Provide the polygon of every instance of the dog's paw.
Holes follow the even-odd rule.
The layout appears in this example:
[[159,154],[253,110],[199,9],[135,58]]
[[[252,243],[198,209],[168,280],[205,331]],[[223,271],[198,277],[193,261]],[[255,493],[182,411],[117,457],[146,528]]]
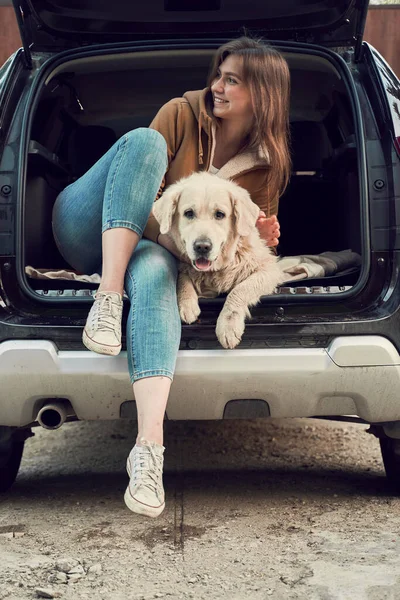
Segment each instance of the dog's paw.
[[216,326],[216,334],[219,341],[222,346],[227,349],[233,349],[240,343],[245,329],[245,316],[235,311],[223,311],[219,315]]
[[198,303],[197,299],[191,299],[179,304],[179,311],[181,319],[184,323],[190,324],[196,321],[200,314],[201,310]]

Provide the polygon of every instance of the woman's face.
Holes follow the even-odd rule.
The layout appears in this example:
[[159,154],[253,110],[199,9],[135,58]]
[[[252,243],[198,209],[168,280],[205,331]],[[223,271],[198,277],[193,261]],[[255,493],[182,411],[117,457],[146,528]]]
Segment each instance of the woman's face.
[[242,61],[240,57],[234,55],[230,55],[220,64],[216,78],[212,84],[211,89],[214,103],[213,112],[214,116],[223,119],[238,119],[246,121],[253,119],[254,113],[251,98],[250,90],[247,85],[243,82],[242,75]]

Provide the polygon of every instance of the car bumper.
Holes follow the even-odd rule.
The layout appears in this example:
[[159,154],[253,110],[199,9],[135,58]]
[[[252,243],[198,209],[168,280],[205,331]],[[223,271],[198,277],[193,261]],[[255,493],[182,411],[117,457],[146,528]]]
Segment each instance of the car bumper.
[[[356,415],[369,422],[376,422],[400,420],[400,357],[394,346],[385,338],[378,336],[337,337],[327,348],[205,350],[179,351],[176,372],[167,409],[168,418],[174,420],[221,419],[228,415],[232,417],[249,417],[257,416],[252,407],[261,405],[267,407],[260,415],[276,417],[304,417],[311,416]],[[40,409],[47,399],[64,398],[69,400],[77,417],[84,420],[113,419],[135,415],[134,411],[124,411],[123,407],[132,406],[132,388],[129,381],[126,352],[114,357],[98,355],[88,351],[58,351],[56,345],[49,341],[19,340],[0,343],[0,425],[22,427],[34,422]],[[234,409],[226,412],[228,402]]]

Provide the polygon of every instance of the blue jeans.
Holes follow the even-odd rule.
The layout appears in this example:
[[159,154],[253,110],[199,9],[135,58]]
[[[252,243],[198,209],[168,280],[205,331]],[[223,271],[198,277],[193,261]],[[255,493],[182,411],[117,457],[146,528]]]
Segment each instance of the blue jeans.
[[[140,128],[123,135],[113,146],[90,170],[60,193],[56,200],[53,211],[53,233],[60,252],[66,261],[75,269],[83,273],[99,272],[102,260],[102,232],[110,228],[123,227],[133,230],[141,236],[143,232],[167,167],[167,146],[162,134],[150,129]],[[141,378],[163,375],[172,379],[181,335],[181,325],[176,298],[177,259],[164,248],[147,239],[140,239],[128,265],[125,278],[125,289],[131,303],[127,326],[127,348],[129,372],[132,383]]]

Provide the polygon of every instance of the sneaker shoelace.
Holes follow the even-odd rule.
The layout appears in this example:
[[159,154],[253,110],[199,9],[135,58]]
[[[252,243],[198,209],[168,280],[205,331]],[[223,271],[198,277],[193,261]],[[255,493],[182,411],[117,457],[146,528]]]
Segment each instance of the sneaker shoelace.
[[115,328],[118,323],[121,311],[121,307],[119,303],[115,302],[109,294],[95,298],[95,303],[93,307],[93,319],[92,323],[95,324],[98,331],[108,331],[115,332]]
[[155,492],[159,496],[161,495],[162,485],[162,457],[157,455],[154,448],[150,446],[135,446],[133,457],[132,482],[134,487],[139,486],[147,487],[150,491]]

